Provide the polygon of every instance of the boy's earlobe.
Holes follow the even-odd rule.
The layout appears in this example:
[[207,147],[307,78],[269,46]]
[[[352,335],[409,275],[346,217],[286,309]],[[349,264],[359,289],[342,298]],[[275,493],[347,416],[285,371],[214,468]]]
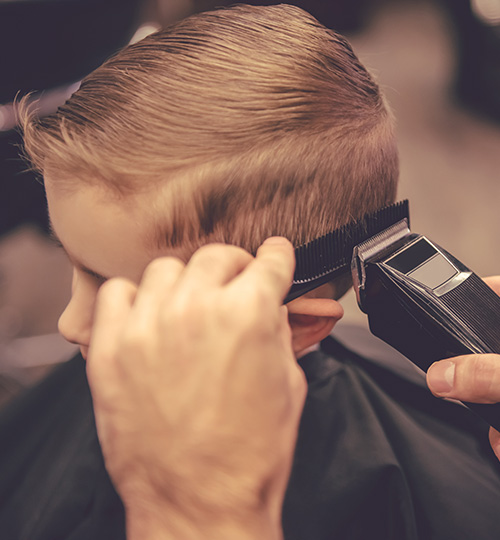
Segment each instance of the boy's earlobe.
[[344,312],[342,306],[336,301],[332,299],[322,298],[313,298],[305,296],[292,301],[287,305],[289,313],[289,321],[292,331],[292,343],[294,351],[296,355],[327,337],[337,322],[342,317]]

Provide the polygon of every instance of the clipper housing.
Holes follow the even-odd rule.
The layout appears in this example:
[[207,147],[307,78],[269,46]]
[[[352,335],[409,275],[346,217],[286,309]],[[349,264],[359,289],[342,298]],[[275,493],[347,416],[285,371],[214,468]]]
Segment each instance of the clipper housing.
[[[462,263],[424,236],[409,232],[408,220],[404,219],[354,248],[351,269],[359,307],[367,314],[371,332],[398,350],[424,371],[435,361],[460,355],[475,353],[500,353],[500,298],[475,274]],[[492,426],[500,431],[500,404],[488,405],[465,403],[468,407],[484,419]]]

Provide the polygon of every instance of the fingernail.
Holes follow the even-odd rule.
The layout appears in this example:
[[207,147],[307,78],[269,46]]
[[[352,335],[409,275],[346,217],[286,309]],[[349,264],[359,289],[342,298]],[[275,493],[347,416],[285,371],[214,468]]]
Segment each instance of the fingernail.
[[428,385],[433,392],[440,394],[448,393],[453,389],[455,372],[455,363],[448,361],[440,361],[431,366],[428,371]]
[[287,239],[283,237],[276,236],[274,237],[270,237],[266,239],[263,243],[263,244],[268,245],[285,245],[289,243]]

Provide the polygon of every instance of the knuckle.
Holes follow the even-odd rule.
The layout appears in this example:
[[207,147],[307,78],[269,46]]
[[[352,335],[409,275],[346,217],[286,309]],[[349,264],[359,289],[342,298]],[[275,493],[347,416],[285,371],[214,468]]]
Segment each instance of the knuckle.
[[500,361],[495,361],[494,355],[482,355],[469,358],[465,364],[462,373],[461,381],[459,381],[459,385],[464,387],[464,391],[467,395],[466,399],[479,401],[485,403],[494,403],[500,401]]
[[222,243],[216,242],[214,243],[204,244],[197,249],[193,255],[193,257],[200,257],[204,256],[208,254],[220,252],[228,247],[230,247]]
[[232,245],[217,243],[203,245],[195,252],[191,258],[192,262],[206,265],[209,267],[210,265],[231,260],[236,256],[246,253],[242,248]]
[[103,283],[100,287],[97,293],[98,298],[102,300],[104,298],[113,297],[116,295],[120,295],[125,292],[127,293],[135,287],[128,279],[117,277],[108,280]]
[[175,257],[167,256],[169,257],[160,257],[152,260],[148,265],[144,271],[143,276],[143,280],[145,277],[149,278],[158,274],[163,274],[169,271],[170,269],[179,267],[180,266],[184,266],[181,260]]

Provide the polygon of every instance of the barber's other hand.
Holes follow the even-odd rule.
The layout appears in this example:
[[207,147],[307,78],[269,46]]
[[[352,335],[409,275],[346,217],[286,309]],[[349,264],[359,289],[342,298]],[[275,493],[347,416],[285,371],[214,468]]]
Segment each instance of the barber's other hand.
[[289,476],[299,421],[306,393],[305,379],[292,353],[290,329],[282,302],[291,284],[295,262],[292,245],[283,239],[270,239],[263,244],[254,258],[239,248],[220,245],[205,246],[195,253],[187,266],[172,257],[154,260],[146,270],[139,287],[124,279],[111,279],[102,286],[98,298],[87,368],[94,404],[98,432],[108,471],[125,505],[128,538],[197,539],[281,538],[281,507]]
[[[483,354],[481,355],[469,355],[452,358],[434,363],[427,372],[427,382],[430,389],[436,396],[451,398],[474,403],[500,403],[500,354]],[[491,427],[489,435],[491,447],[500,461],[500,433]],[[485,282],[496,292],[500,295],[500,276],[485,278]]]

